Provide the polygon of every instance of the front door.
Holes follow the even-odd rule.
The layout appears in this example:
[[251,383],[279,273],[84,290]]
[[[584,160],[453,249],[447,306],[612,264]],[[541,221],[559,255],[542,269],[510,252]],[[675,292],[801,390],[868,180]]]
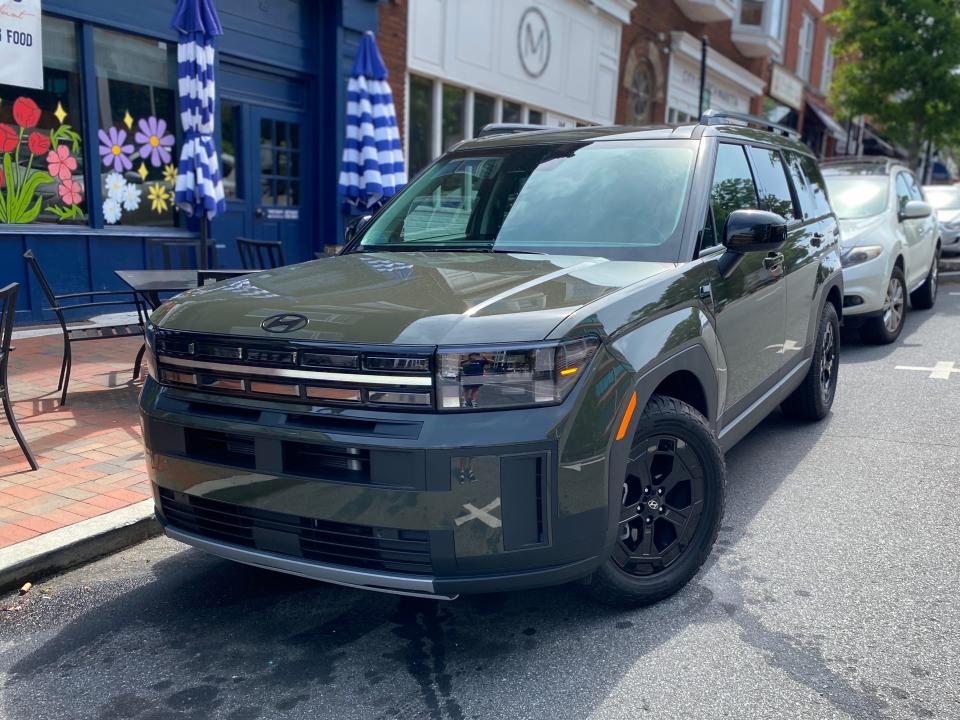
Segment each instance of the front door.
[[[720,273],[718,261],[723,252],[717,252],[710,282],[719,344],[726,360],[727,387],[723,421],[727,423],[776,382],[783,364],[786,314],[786,292],[783,271],[783,258],[776,253],[754,252],[745,253],[736,265],[724,275]],[[760,207],[756,185],[743,145],[720,143],[718,150],[710,201],[710,210],[703,236],[706,240],[701,253],[722,242],[722,233],[727,217],[736,209],[754,209]]]

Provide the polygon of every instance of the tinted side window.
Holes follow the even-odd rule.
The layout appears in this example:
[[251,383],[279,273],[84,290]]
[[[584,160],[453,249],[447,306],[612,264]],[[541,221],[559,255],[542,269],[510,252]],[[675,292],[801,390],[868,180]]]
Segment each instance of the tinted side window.
[[815,161],[810,157],[791,152],[784,153],[790,175],[793,181],[804,219],[816,218],[831,213],[831,208],[827,198],[823,180]]
[[811,156],[801,155],[800,159],[804,175],[806,176],[813,203],[813,217],[819,217],[832,213],[823,179],[815,160]]
[[710,200],[712,213],[716,231],[715,236],[721,236],[728,216],[737,209],[755,209],[759,206],[756,186],[743,147],[738,145],[720,144],[719,146]]
[[924,200],[922,192],[918,184],[917,184],[915,176],[912,174],[908,174],[909,181],[910,195],[911,199],[916,200]]
[[760,193],[760,203],[761,209],[776,213],[788,220],[793,219],[802,219],[802,213],[795,213],[793,200],[781,157],[779,151],[754,147],[750,147],[748,151],[757,177],[757,182]]
[[896,189],[898,201],[898,210],[902,212],[906,204],[911,198],[910,184],[908,180],[908,176],[905,172],[901,172],[897,175],[896,182]]

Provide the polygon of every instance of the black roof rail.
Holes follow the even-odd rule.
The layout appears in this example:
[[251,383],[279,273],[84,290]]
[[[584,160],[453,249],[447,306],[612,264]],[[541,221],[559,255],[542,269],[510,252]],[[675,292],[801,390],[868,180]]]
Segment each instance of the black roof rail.
[[795,139],[799,139],[800,135],[796,129],[770,121],[762,117],[736,112],[709,109],[700,117],[700,123],[706,125],[731,124],[727,121],[731,120],[758,126],[763,129]]
[[890,164],[892,163],[905,164],[904,162],[896,158],[888,156],[836,156],[819,161],[819,165],[840,164]]
[[488,137],[494,135],[511,134],[551,129],[558,129],[550,126],[533,124],[513,123],[492,123],[484,126],[476,136],[478,138]]

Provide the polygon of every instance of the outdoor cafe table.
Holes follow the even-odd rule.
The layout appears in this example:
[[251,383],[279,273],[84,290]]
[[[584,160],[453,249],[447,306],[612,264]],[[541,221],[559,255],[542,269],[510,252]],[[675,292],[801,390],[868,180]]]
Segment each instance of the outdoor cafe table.
[[[115,274],[136,293],[142,297],[153,311],[161,304],[160,293],[172,292],[178,293],[198,287],[198,269],[175,269],[173,270],[116,270]],[[221,279],[225,279],[229,276],[249,274],[258,270],[229,270],[217,269],[204,271]]]

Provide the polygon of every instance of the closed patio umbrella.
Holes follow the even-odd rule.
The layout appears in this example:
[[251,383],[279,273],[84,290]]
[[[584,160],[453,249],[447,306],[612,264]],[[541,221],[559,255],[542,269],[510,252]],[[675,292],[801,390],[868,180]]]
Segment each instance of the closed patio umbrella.
[[207,223],[225,210],[225,198],[217,151],[213,139],[215,111],[215,94],[213,37],[223,33],[213,0],[178,0],[171,26],[179,33],[178,58],[179,98],[184,139],[179,162],[175,190],[175,203],[190,216],[198,216],[200,221],[200,248],[198,259],[201,270],[207,266]]
[[372,32],[363,34],[348,84],[346,135],[338,186],[341,194],[351,203],[362,209],[372,209],[398,192],[406,183],[407,179],[391,90],[387,80],[388,74]]

